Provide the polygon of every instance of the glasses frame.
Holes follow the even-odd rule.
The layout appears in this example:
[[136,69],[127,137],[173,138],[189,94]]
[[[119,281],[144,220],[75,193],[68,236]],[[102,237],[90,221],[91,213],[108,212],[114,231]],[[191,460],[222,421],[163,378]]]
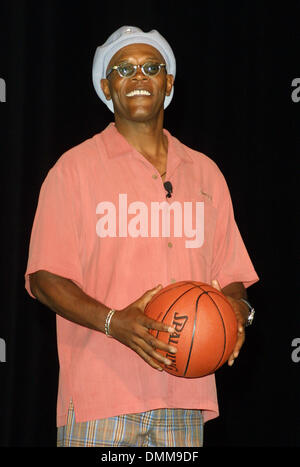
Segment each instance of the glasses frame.
[[[106,75],[106,79],[108,78],[111,73],[115,70],[117,70],[120,77],[123,78],[131,78],[135,76],[137,72],[137,69],[140,68],[145,76],[149,77],[153,77],[158,75],[163,67],[166,67],[166,64],[162,63],[159,64],[155,62],[148,62],[150,61],[146,62],[142,65],[136,65],[129,63],[132,67],[133,65],[134,70],[133,74],[129,76],[123,76],[120,71],[121,66],[126,64],[126,62],[114,66],[109,69]],[[158,65],[159,68],[156,74],[150,75],[145,72],[144,67],[148,64],[153,64]]]

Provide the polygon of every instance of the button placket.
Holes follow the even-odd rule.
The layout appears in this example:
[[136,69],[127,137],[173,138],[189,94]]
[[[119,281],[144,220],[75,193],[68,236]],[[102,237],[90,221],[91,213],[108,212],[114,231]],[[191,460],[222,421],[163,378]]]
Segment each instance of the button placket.
[[[152,179],[155,180],[161,179],[162,186],[164,197],[163,196],[163,201],[167,201],[169,204],[174,201],[172,200],[174,199],[167,198],[165,195],[165,189],[163,180],[162,180],[160,175],[159,172],[157,173],[153,173],[152,175]],[[167,248],[167,250],[171,252],[173,248],[174,245],[173,242],[166,238]],[[175,283],[176,281],[176,279],[170,274],[169,284],[170,283]],[[167,181],[167,176],[166,179]]]

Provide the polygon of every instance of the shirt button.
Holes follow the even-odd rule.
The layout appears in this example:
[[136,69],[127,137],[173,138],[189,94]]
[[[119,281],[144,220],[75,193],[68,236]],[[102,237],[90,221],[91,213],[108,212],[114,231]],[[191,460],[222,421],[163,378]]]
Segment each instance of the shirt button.
[[168,242],[168,247],[170,248],[174,247],[173,246],[172,242]]
[[153,179],[157,179],[158,178],[157,174],[153,174],[152,177]]

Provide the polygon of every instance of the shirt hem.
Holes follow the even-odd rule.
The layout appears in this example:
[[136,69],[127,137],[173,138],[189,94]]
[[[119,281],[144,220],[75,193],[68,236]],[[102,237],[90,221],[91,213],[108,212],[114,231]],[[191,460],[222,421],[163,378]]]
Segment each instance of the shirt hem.
[[[95,407],[83,410],[76,410],[74,407],[75,413],[75,423],[87,422],[93,420],[102,419],[125,414],[146,412],[152,410],[167,408],[172,409],[179,409],[202,410],[203,414],[203,423],[218,417],[219,415],[218,405],[212,401],[208,401],[204,403],[190,403],[187,407],[185,404],[175,403],[172,404],[159,401],[150,403],[146,406],[135,407],[134,409],[127,406],[122,409],[119,406],[118,410],[108,412],[104,412],[102,408],[95,409]],[[65,426],[67,423],[67,413],[62,414],[57,414],[57,427]]]

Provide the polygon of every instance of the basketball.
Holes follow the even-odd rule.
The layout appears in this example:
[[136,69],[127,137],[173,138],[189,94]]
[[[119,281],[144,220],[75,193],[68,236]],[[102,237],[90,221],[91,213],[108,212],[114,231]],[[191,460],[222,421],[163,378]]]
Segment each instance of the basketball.
[[177,353],[173,354],[158,349],[156,350],[170,360],[173,364],[164,366],[165,371],[176,376],[188,378],[202,377],[213,373],[227,361],[234,348],[237,338],[237,322],[235,313],[231,305],[224,295],[212,286],[205,283],[193,281],[181,281],[167,286],[160,290],[147,304],[144,312],[148,317],[172,326],[176,331],[172,334],[155,330],[148,331],[160,340],[177,348]]

